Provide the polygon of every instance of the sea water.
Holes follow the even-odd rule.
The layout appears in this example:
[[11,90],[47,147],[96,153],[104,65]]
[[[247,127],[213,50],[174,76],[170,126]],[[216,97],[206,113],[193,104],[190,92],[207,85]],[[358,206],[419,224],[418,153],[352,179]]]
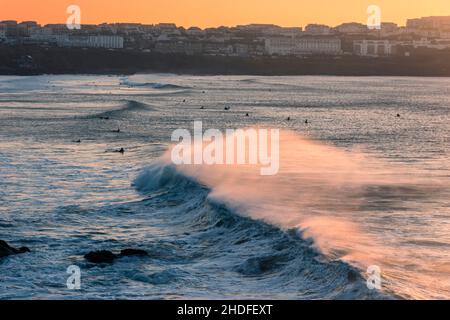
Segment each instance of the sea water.
[[[450,160],[450,80],[446,78],[192,76],[158,75],[126,76],[65,76],[0,77],[0,238],[15,246],[28,246],[32,252],[0,260],[0,299],[195,299],[199,298],[308,299],[450,298]],[[265,177],[247,166],[176,166],[170,160],[171,135],[176,129],[192,128],[194,121],[202,121],[204,129],[280,128],[280,169],[277,175]],[[96,250],[120,251],[125,248],[139,248],[147,251],[150,256],[122,258],[110,265],[93,265],[84,260],[84,254]],[[81,271],[81,290],[70,290],[67,286],[67,267],[77,265]],[[370,290],[367,286],[367,269],[374,266],[381,269],[381,290]]]

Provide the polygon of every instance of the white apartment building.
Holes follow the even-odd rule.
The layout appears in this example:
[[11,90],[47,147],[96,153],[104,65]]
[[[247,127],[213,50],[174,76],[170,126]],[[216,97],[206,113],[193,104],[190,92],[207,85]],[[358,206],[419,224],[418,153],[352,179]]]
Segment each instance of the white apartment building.
[[268,55],[292,55],[296,54],[296,47],[297,41],[295,38],[291,37],[272,37],[270,38],[266,38],[265,41],[265,50]]
[[89,36],[62,36],[55,39],[58,45],[62,47],[78,47],[95,48],[118,49],[122,49],[124,46],[124,41],[123,37],[114,35],[91,35]]
[[98,35],[96,36],[89,36],[89,47],[97,48],[118,49],[122,49],[124,46],[124,41],[123,37],[119,36],[111,35]]
[[450,48],[450,40],[448,39],[438,39],[430,40],[426,38],[423,38],[419,40],[413,40],[411,44],[410,42],[409,45],[412,45],[415,49],[422,48],[434,49],[441,50]]
[[389,56],[395,53],[396,46],[396,42],[388,40],[358,40],[353,42],[353,50],[354,54],[361,56],[370,56],[374,57],[379,56]]
[[342,53],[341,44],[341,40],[336,38],[305,38],[283,37],[275,37],[271,38],[267,38],[265,42],[265,50],[268,55],[298,55],[319,54],[336,55]]
[[297,47],[298,52],[301,54],[323,54],[336,55],[341,53],[341,40],[336,38],[300,38]]

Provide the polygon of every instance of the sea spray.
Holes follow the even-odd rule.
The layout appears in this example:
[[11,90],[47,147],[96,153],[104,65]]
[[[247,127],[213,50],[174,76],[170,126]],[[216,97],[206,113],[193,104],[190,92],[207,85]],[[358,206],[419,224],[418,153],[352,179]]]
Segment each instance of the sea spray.
[[[363,151],[354,149],[344,150],[331,145],[309,139],[289,131],[281,131],[280,136],[280,169],[278,175],[262,176],[258,165],[220,164],[182,164],[175,166],[171,162],[172,149],[167,151],[161,163],[204,185],[210,189],[209,199],[222,203],[239,214],[274,225],[284,230],[299,229],[301,237],[313,239],[313,246],[325,254],[328,259],[337,259],[346,261],[358,267],[363,273],[370,268],[381,266],[386,285],[390,285],[398,272],[389,265],[404,263],[411,252],[399,253],[384,244],[384,239],[364,226],[364,216],[367,210],[388,210],[395,207],[399,201],[418,194],[427,193],[430,187],[425,180],[412,177],[407,168],[367,156]],[[203,149],[190,148],[192,152],[199,152]],[[418,282],[423,278],[415,277]]]

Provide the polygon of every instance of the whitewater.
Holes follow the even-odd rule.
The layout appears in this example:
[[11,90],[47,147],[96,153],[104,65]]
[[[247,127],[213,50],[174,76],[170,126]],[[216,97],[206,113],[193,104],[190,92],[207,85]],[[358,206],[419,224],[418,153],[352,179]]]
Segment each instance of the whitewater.
[[[32,253],[0,259],[0,299],[200,299],[403,299],[450,298],[450,283],[449,124],[450,80],[433,78],[281,77],[221,76],[203,77],[160,74],[127,76],[68,76],[0,77],[0,239],[17,246],[28,246]],[[204,129],[280,128],[280,169],[275,176],[262,176],[258,165],[174,165],[171,160],[172,131],[192,127],[194,121],[202,121]],[[83,255],[92,250],[119,250],[127,246],[148,251],[149,257],[128,257],[109,265],[93,265],[84,260]],[[66,288],[67,267],[77,265],[82,269],[81,290],[73,291]],[[372,291],[366,286],[367,268],[376,265],[382,270],[382,289]],[[113,152],[124,147],[125,154]]]

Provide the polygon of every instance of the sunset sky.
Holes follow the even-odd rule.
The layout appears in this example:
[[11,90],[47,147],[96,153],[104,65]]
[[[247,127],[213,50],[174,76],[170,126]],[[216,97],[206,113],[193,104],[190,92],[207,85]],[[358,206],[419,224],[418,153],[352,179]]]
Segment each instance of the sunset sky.
[[71,4],[80,5],[82,12],[82,23],[123,22],[137,22],[146,23],[173,22],[186,27],[192,26],[213,27],[222,25],[231,26],[250,23],[271,23],[286,26],[303,26],[309,23],[322,23],[335,26],[340,23],[349,21],[366,22],[367,18],[366,10],[369,5],[376,4],[382,8],[382,21],[393,22],[404,25],[407,18],[435,15],[450,15],[450,0],[275,0],[136,0],[121,1],[117,0],[0,0],[0,20],[35,20],[42,24],[51,23],[65,23],[67,18],[66,9]]

